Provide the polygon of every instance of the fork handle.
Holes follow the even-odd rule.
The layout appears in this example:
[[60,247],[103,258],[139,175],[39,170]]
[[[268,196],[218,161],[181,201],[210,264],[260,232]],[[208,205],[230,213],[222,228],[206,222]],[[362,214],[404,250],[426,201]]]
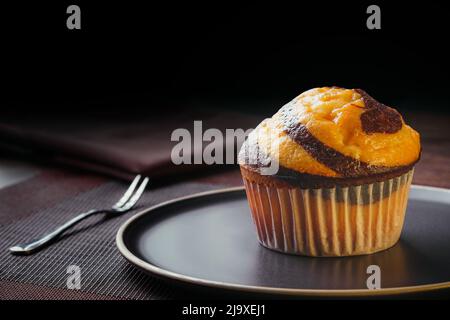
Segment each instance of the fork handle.
[[76,216],[57,228],[53,231],[45,235],[38,239],[33,240],[25,243],[19,244],[9,248],[9,251],[14,254],[30,254],[37,250],[38,250],[45,246],[60,235],[81,221],[91,216],[104,211],[98,210],[91,210],[80,214]]

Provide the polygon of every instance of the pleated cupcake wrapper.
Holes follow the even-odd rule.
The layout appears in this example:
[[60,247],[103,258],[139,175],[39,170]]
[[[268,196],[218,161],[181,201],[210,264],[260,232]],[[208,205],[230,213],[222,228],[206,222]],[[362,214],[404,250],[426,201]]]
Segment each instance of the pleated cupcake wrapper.
[[244,178],[244,182],[253,219],[260,243],[267,248],[287,253],[314,256],[342,256],[366,254],[386,249],[392,246],[398,241],[403,226],[409,190],[414,169],[403,175],[386,181],[357,186],[316,189],[282,188],[255,183]]

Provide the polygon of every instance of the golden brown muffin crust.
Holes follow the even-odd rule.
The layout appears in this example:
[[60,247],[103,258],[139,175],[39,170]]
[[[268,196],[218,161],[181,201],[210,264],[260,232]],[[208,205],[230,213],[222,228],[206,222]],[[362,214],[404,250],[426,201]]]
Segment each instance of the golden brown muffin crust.
[[[272,118],[264,120],[251,134],[239,153],[239,164],[251,171],[258,173],[258,167],[265,166],[272,161],[277,161],[281,169],[278,177],[285,176],[296,177],[307,181],[326,181],[326,184],[358,183],[368,177],[378,180],[382,177],[401,174],[411,169],[420,157],[420,141],[419,134],[405,123],[400,115],[396,110],[378,102],[362,90],[324,87],[313,89],[305,92],[281,108]],[[321,177],[322,179],[310,178],[314,176]]]

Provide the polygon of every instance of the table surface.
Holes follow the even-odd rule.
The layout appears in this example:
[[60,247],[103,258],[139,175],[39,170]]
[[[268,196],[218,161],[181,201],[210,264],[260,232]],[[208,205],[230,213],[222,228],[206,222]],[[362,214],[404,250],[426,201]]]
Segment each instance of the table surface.
[[[422,149],[422,154],[420,162],[416,166],[413,184],[433,186],[437,187],[450,188],[450,115],[444,114],[435,114],[423,112],[411,112],[404,115],[405,121],[421,133]],[[41,173],[41,166],[31,164],[16,160],[6,159],[0,159],[0,191],[9,189]],[[192,182],[201,183],[205,183],[220,186],[235,186],[243,184],[242,183],[238,169],[234,169],[214,174],[192,178]],[[33,203],[43,203],[38,199],[40,195],[38,191],[36,194],[29,194],[29,200]],[[9,287],[4,288],[12,291],[21,289],[16,285]]]

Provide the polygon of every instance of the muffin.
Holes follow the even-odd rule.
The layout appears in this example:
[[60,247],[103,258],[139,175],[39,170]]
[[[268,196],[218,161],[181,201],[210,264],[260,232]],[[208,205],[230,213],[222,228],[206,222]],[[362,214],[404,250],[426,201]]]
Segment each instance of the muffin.
[[333,87],[323,87],[306,91],[284,106],[271,118],[263,120],[250,134],[240,150],[238,159],[252,216],[260,243],[265,247],[285,253],[313,256],[347,256],[373,253],[393,246],[399,239],[403,225],[409,192],[415,163],[419,160],[421,151],[419,134],[405,123],[397,111],[377,101],[362,90]]

